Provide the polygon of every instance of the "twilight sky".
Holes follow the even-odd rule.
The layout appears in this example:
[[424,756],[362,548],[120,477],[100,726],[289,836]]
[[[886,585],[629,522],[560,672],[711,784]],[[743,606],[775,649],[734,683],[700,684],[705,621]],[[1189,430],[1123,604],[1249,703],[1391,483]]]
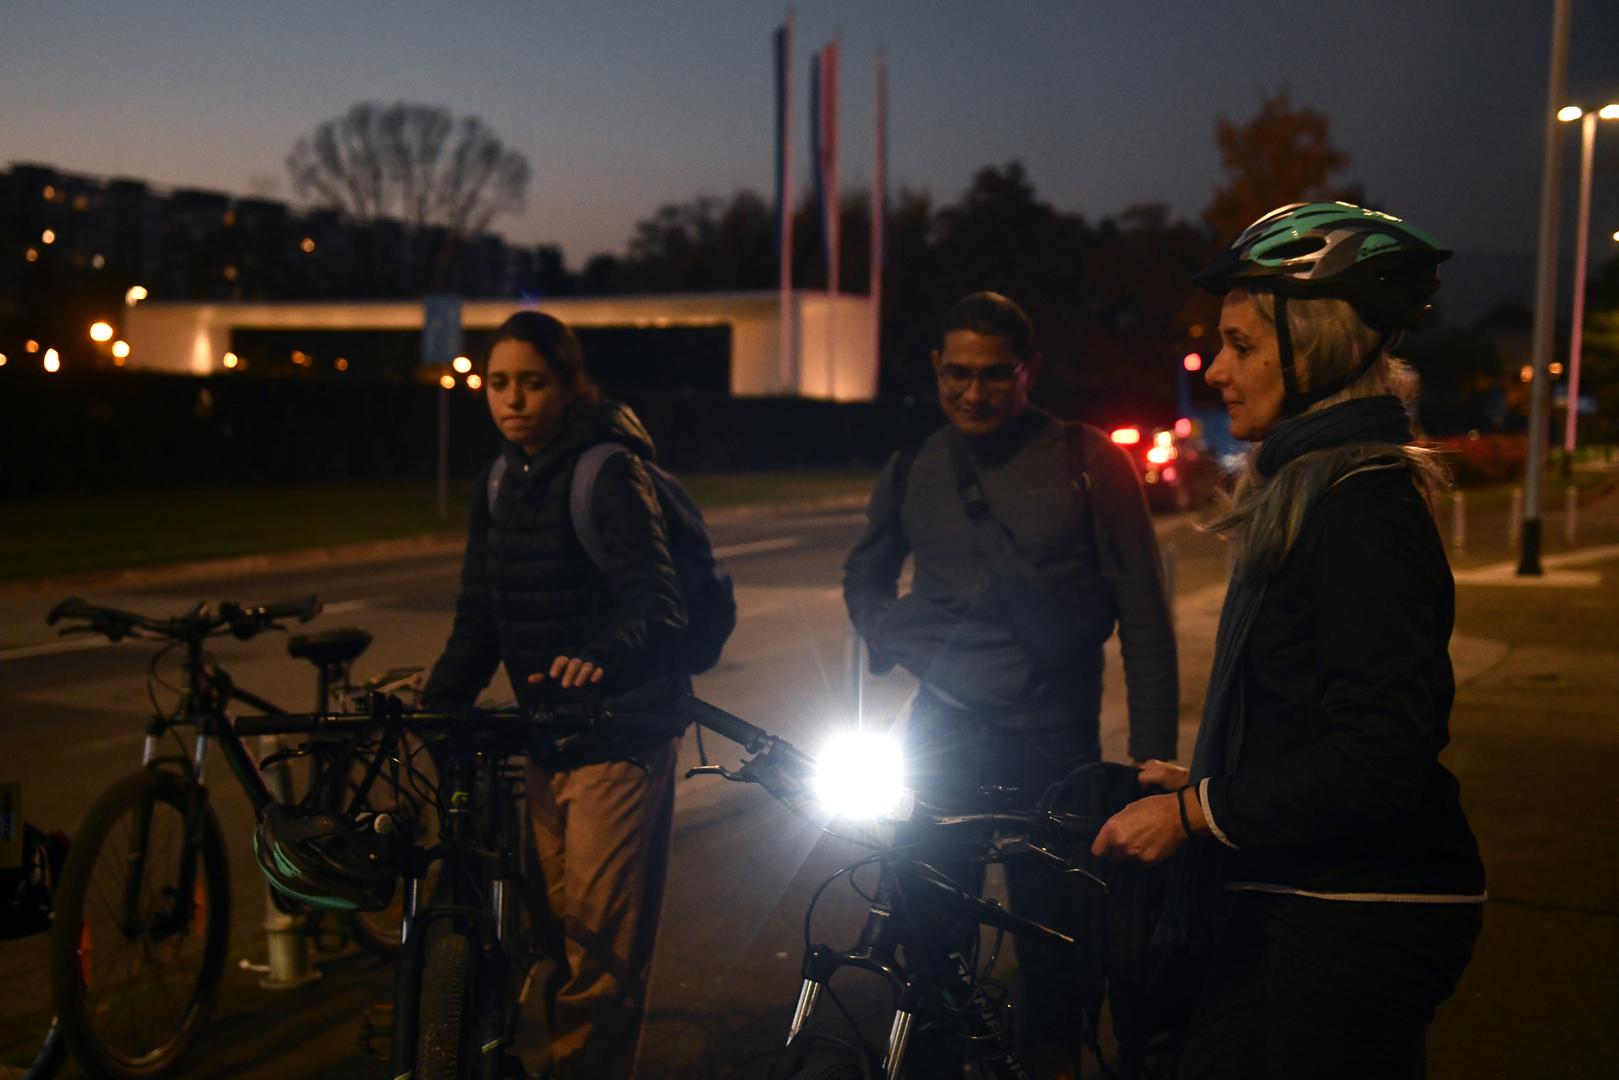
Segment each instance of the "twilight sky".
[[[635,222],[663,202],[744,188],[769,191],[772,147],[770,34],[786,7],[770,0],[516,0],[122,1],[0,0],[0,163],[35,160],[86,173],[134,175],[162,183],[291,197],[282,159],[297,137],[358,99],[424,101],[479,115],[535,166],[526,211],[494,226],[516,241],[558,241],[575,268],[593,252],[622,250]],[[807,182],[806,71],[810,51],[841,31],[844,51],[845,187],[865,184],[871,166],[872,56],[884,47],[890,65],[890,179],[953,200],[981,165],[1021,158],[1044,199],[1094,218],[1152,200],[1195,218],[1215,181],[1214,117],[1248,118],[1264,91],[1289,82],[1296,101],[1327,112],[1354,179],[1386,207],[1466,251],[1531,251],[1535,237],[1552,0],[1441,0],[1126,2],[1119,0],[807,0],[796,6],[797,145],[801,182]],[[1569,83],[1571,99],[1619,100],[1619,2],[1576,0]],[[1619,122],[1598,131],[1593,259],[1619,250]],[[1571,192],[1579,148],[1570,124],[1563,158]]]

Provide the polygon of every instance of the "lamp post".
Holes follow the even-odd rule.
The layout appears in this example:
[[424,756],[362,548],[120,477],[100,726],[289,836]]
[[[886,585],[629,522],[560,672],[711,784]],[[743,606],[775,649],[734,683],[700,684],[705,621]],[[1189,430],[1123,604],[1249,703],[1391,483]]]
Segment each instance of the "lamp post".
[[1569,374],[1562,468],[1565,477],[1570,474],[1577,436],[1578,408],[1589,231],[1589,218],[1593,163],[1594,138],[1598,119],[1619,120],[1619,104],[1610,103],[1597,110],[1585,110],[1577,106],[1568,106],[1558,111],[1558,119],[1564,122],[1581,121],[1581,157],[1573,307],[1571,327]]
[[1573,0],[1555,0],[1553,17],[1543,151],[1540,220],[1534,316],[1532,374],[1528,440],[1517,574],[1521,576],[1540,576],[1541,491],[1544,479],[1549,403],[1548,368],[1553,342],[1555,307],[1556,260],[1561,172],[1561,145],[1552,111],[1564,99],[1570,18]]

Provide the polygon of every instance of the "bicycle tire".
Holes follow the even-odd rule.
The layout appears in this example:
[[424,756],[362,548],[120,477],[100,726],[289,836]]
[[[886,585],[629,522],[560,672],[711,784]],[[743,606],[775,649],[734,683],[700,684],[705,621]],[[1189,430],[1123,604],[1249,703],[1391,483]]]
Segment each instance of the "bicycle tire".
[[471,1014],[471,981],[475,950],[473,939],[450,920],[442,917],[429,924],[424,945],[415,1076],[418,1080],[466,1080],[472,1076],[473,1057],[472,1050],[474,1018]]
[[[51,941],[51,980],[61,1032],[76,1060],[90,1075],[118,1080],[151,1080],[171,1074],[196,1040],[212,1009],[224,966],[229,935],[230,892],[226,851],[217,819],[209,803],[202,803],[200,830],[188,831],[185,815],[192,790],[190,780],[164,770],[150,768],[114,783],[94,804],[74,840],[64,867]],[[189,835],[199,839],[190,916],[176,926],[164,927],[164,919],[174,917],[175,884]],[[125,914],[126,870],[142,850],[146,872],[133,911]]]

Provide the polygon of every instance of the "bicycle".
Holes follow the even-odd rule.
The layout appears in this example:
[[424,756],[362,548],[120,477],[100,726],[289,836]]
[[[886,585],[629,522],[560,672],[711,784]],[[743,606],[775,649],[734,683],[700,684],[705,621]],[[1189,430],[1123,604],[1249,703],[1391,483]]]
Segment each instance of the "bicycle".
[[[886,820],[906,827],[907,843],[897,846],[866,842],[875,852],[834,872],[813,894],[805,914],[802,984],[775,1073],[799,1080],[858,1080],[917,1076],[906,1067],[916,1034],[925,1028],[944,1029],[966,1060],[977,1062],[980,1076],[1008,1080],[1026,1080],[1029,1075],[1016,1049],[1013,1006],[992,973],[1006,934],[1041,938],[1068,948],[1077,944],[1070,935],[1020,915],[961,886],[917,857],[917,850],[953,837],[984,863],[1030,856],[1105,891],[1107,884],[1081,865],[1078,852],[1087,847],[1105,818],[1049,809],[954,813],[906,798],[896,803]],[[812,776],[822,766],[786,741],[705,702],[690,698],[683,707],[687,718],[741,745],[748,757],[735,769],[713,764],[699,765],[686,773],[756,784],[796,811],[812,801]],[[874,894],[860,893],[871,904],[870,917],[853,948],[839,950],[815,941],[811,932],[815,909],[826,889],[841,876],[852,884],[859,868],[880,864],[888,871]],[[866,1039],[830,984],[832,976],[847,970],[865,971],[887,982],[894,1010],[886,1041],[880,1048]],[[945,911],[996,932],[989,958],[981,963],[976,951],[946,937],[918,911],[924,904],[933,911]],[[831,999],[854,1033],[852,1040],[808,1031],[821,1000]]]
[[[277,801],[256,759],[233,726],[227,708],[234,701],[266,713],[279,707],[236,684],[205,649],[209,638],[226,633],[245,641],[292,618],[307,622],[320,608],[312,595],[300,600],[260,606],[198,604],[183,615],[162,619],[67,599],[52,609],[47,623],[72,622],[63,632],[94,632],[116,642],[131,636],[165,642],[147,668],[154,715],[147,722],[141,769],[112,784],[91,807],[70,848],[57,894],[49,950],[53,1002],[63,1037],[76,1060],[95,1076],[150,1079],[170,1074],[197,1039],[212,1009],[227,958],[231,891],[223,836],[209,798],[205,766],[210,745],[217,741],[228,765],[256,809]],[[347,666],[370,642],[365,631],[347,630],[302,637],[293,653],[316,664],[322,699],[347,682]],[[174,649],[183,650],[183,675],[178,706],[167,711],[157,702],[158,664]],[[330,804],[347,790],[346,768],[311,779],[311,788]],[[183,728],[194,729],[193,747],[160,755],[161,739]]]
[[[392,892],[392,875],[404,879],[402,942],[395,978],[390,1045],[391,1074],[427,1080],[494,1079],[525,1075],[510,1046],[541,950],[525,901],[525,864],[529,849],[525,759],[552,769],[599,754],[603,732],[667,731],[667,721],[611,716],[582,701],[575,708],[534,710],[463,708],[444,711],[405,710],[396,697],[376,694],[365,712],[241,717],[236,724],[240,733],[308,735],[298,754],[367,760],[368,766],[346,809],[333,816],[308,805],[291,814],[273,810],[261,817],[258,837],[260,866],[276,888],[305,894],[344,895],[363,905],[366,891]],[[440,826],[437,842],[430,845],[413,825],[365,810],[373,786],[380,782],[398,791],[412,791],[438,808]],[[435,784],[418,761],[425,747],[439,774]],[[424,901],[425,882],[436,867],[439,885]]]
[[47,834],[22,820],[18,807],[20,784],[0,785],[0,853],[9,856],[0,859],[0,970],[7,972],[0,989],[0,1080],[48,1080],[57,1073],[66,1056],[66,1046],[50,1003],[47,950],[51,903],[69,841],[62,833]]

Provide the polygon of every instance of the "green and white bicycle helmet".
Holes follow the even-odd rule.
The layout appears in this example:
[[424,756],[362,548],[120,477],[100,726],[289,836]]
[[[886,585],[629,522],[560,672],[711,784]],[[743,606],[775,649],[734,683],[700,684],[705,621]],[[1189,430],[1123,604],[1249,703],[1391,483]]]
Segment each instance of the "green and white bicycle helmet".
[[379,911],[390,904],[400,874],[402,839],[389,815],[369,815],[365,821],[351,822],[335,814],[272,803],[262,810],[254,836],[254,854],[267,881],[278,893],[315,909],[347,911]]
[[[1391,215],[1341,202],[1313,202],[1284,205],[1260,217],[1193,279],[1207,290],[1220,296],[1235,288],[1271,292],[1277,299],[1276,319],[1286,396],[1282,413],[1290,416],[1342,389],[1365,371],[1402,328],[1413,324],[1426,312],[1439,285],[1436,267],[1453,253],[1428,234]],[[1286,322],[1286,299],[1338,298],[1349,303],[1367,326],[1383,335],[1377,346],[1348,375],[1303,393],[1297,385],[1291,339]]]

